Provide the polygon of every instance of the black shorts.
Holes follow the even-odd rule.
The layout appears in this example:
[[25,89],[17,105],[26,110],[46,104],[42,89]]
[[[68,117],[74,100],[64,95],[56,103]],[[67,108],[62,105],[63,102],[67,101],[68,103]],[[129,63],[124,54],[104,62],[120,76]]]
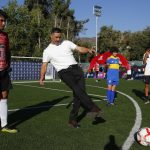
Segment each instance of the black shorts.
[[149,84],[150,82],[150,76],[144,76],[144,82],[145,84]]
[[3,91],[7,91],[11,88],[12,88],[11,80],[10,79],[9,72],[6,70],[2,70],[4,71],[0,71],[0,91],[2,92]]

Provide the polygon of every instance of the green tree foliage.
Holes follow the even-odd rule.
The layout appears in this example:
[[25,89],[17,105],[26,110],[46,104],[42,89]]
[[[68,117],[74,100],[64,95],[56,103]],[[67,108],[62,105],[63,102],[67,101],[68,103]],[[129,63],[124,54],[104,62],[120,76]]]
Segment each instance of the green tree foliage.
[[143,32],[143,33],[146,37],[146,42],[145,40],[146,44],[146,47],[144,48],[147,48],[145,49],[150,48],[150,27],[147,27]]
[[[25,0],[24,5],[18,5],[16,0],[11,0],[6,7],[3,8],[7,13],[9,17],[7,26],[6,30],[8,33],[10,40],[10,48],[12,52],[12,55],[27,56],[42,56],[43,49],[45,49],[50,41],[50,30],[54,27],[60,27],[64,32],[64,39],[75,40],[79,33],[85,31],[84,25],[89,21],[89,19],[81,20],[76,20],[74,16],[75,11],[69,8],[71,0]],[[98,48],[99,52],[104,52],[108,50],[112,46],[116,46],[120,49],[120,53],[124,55],[130,60],[141,60],[146,49],[150,47],[150,27],[148,27],[142,31],[132,33],[131,31],[122,32],[113,29],[113,26],[103,26],[100,30],[98,40]],[[79,41],[74,41],[79,45],[91,48],[91,43]],[[84,56],[76,54],[77,60],[88,61],[88,55],[84,55]]]
[[65,39],[74,39],[76,35],[78,35],[79,32],[83,30],[84,30],[84,24],[88,22],[90,20],[88,19],[79,21],[75,20],[74,14],[74,10],[69,9],[70,4],[71,0],[53,0],[52,3],[51,13],[50,17],[51,21],[53,24],[52,26],[54,27],[58,27],[63,29]]
[[131,60],[137,60],[135,59],[139,60],[142,60],[144,52],[147,46],[146,37],[145,33],[144,35],[143,32],[135,32],[137,33],[133,33],[130,39],[130,44],[131,48],[130,50]]
[[108,26],[103,26],[101,29],[101,33],[100,31],[98,41],[99,45],[98,43],[98,48],[100,51],[101,52],[107,51],[109,48],[110,47],[115,46],[119,46],[121,37],[121,32],[119,31],[113,30],[113,26],[107,27]]
[[42,50],[43,49],[45,45],[46,37],[45,35],[47,35],[46,30],[48,31],[45,27],[45,23],[47,23],[43,16],[43,15],[40,10],[40,9],[37,8],[32,10],[33,11],[28,11],[28,7],[27,9],[26,5],[22,6],[17,5],[17,3],[18,2],[14,1],[10,3],[9,2],[8,8],[4,8],[7,13],[9,17],[8,25],[6,29],[7,33],[8,32],[10,39],[10,48],[12,52],[12,55],[27,56],[41,56]]
[[25,5],[28,7],[29,11],[30,11],[36,8],[40,8],[42,10],[42,14],[43,14],[45,18],[49,16],[52,5],[52,0],[25,0]]
[[[84,54],[76,53],[74,55],[77,61],[82,62],[89,62],[89,58],[90,60],[92,56],[93,59],[94,55],[93,53],[92,55],[87,53],[88,54]],[[89,42],[84,41],[86,42],[81,41],[83,40],[77,39],[74,41],[77,45],[81,46],[86,47],[90,49],[92,48],[92,44]]]
[[8,32],[10,40],[10,48],[12,52],[12,55],[27,56],[41,56],[42,54],[43,49],[45,49],[49,42],[50,38],[50,30],[54,27],[59,27],[63,29],[64,33],[64,38],[73,40],[78,33],[83,30],[84,26],[84,24],[89,20],[83,20],[79,21],[75,20],[74,14],[74,10],[69,10],[70,0],[25,0],[25,4],[21,6],[17,4],[17,0],[13,0],[9,2],[8,6],[3,9],[7,12],[7,13],[9,17],[6,31]]
[[142,60],[143,56],[144,53],[147,48],[150,48],[150,27],[147,27],[145,30],[137,32],[131,33],[130,31],[122,32],[114,30],[112,26],[108,27],[107,26],[103,26],[101,29],[100,33],[99,31],[98,45],[100,52],[104,52],[108,50],[110,46],[117,46],[122,54],[129,60]]
[[8,8],[5,8],[5,10],[7,13],[9,17],[7,26],[6,30],[8,33],[10,40],[10,48],[12,52],[12,55],[22,55],[29,56],[30,54],[30,39],[31,41],[29,34],[28,36],[28,31],[30,28],[29,24],[28,24],[30,21],[30,16],[27,8],[26,7],[18,6],[16,1],[12,1],[14,2],[9,3]]

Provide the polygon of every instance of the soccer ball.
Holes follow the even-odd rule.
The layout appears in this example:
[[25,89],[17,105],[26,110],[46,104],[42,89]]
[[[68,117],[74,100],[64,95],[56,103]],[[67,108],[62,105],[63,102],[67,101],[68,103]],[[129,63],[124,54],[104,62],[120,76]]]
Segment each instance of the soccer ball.
[[143,127],[145,128],[140,128],[137,133],[137,137],[135,138],[137,138],[137,142],[142,145],[145,146],[150,146],[150,128],[148,127]]

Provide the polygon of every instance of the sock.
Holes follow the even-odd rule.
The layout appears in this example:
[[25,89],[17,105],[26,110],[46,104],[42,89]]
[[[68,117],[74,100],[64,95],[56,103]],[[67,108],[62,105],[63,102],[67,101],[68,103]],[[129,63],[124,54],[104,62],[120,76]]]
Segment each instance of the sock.
[[111,91],[111,103],[114,103],[115,93],[115,91]]
[[8,110],[7,103],[7,99],[1,99],[0,102],[0,112],[1,126],[2,128],[7,125],[7,120]]
[[107,90],[107,97],[108,103],[111,103],[111,90]]

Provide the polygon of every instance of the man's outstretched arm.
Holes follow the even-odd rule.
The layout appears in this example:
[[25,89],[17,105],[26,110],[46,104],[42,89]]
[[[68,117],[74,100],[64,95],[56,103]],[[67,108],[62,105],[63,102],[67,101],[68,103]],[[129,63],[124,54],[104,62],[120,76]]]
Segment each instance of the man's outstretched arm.
[[44,85],[45,76],[47,68],[48,63],[46,62],[44,62],[41,67],[40,78],[40,85]]
[[91,53],[89,54],[95,53],[95,50],[93,49],[91,49],[84,47],[77,46],[76,48],[76,52],[77,51],[84,54],[85,53]]

